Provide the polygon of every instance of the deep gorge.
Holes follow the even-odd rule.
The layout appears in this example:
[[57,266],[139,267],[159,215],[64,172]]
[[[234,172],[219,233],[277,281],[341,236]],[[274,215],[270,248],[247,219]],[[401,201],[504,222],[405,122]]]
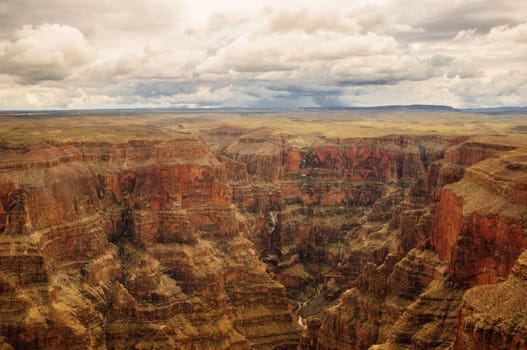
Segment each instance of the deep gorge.
[[[375,137],[334,138],[321,136],[308,144],[293,134],[278,134],[267,128],[252,129],[216,127],[195,135],[177,134],[165,140],[137,140],[121,142],[59,141],[0,145],[0,349],[404,349],[487,349],[504,348],[527,349],[527,320],[521,311],[527,289],[526,256],[521,254],[527,247],[527,160],[525,147],[496,136],[483,141],[472,136],[424,135],[394,135]],[[501,295],[508,295],[506,308],[486,309]]]

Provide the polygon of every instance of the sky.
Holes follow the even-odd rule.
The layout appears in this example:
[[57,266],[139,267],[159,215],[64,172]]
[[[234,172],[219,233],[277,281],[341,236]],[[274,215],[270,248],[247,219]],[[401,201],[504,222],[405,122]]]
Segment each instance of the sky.
[[221,107],[268,108],[333,107],[414,104],[450,105],[456,107],[527,106],[527,1],[519,0],[253,0],[0,0],[0,109],[39,109],[133,107],[217,108]]

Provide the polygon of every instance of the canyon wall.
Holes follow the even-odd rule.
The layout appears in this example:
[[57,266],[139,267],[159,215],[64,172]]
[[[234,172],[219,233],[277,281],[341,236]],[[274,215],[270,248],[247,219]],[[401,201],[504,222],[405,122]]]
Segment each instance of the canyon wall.
[[193,137],[184,137],[164,142],[133,141],[122,144],[77,143],[36,145],[27,150],[4,150],[0,167],[0,262],[0,333],[11,347],[18,349],[95,349],[168,348],[195,349],[258,349],[295,347],[298,337],[298,330],[283,286],[270,277],[249,240],[243,217],[231,203],[231,191],[224,166],[200,139]]
[[[332,349],[479,348],[485,343],[523,348],[526,336],[523,317],[513,311],[521,301],[524,266],[522,253],[527,247],[527,177],[525,151],[507,143],[476,141],[468,138],[431,135],[358,138],[299,137],[265,128],[246,129],[223,126],[203,131],[201,136],[178,136],[167,141],[89,142],[46,142],[24,145],[1,144],[0,166],[0,347],[17,349],[52,348],[91,349]],[[496,313],[480,308],[503,293],[514,296],[496,321]]]
[[[375,138],[337,139],[320,138],[307,147],[290,135],[277,135],[265,129],[246,138],[241,130],[236,138],[220,139],[215,131],[205,137],[222,156],[242,163],[248,171],[238,176],[244,181],[232,183],[239,196],[238,205],[255,224],[252,238],[272,274],[287,287],[289,297],[298,304],[299,322],[305,327],[299,349],[362,349],[379,342],[387,341],[394,332],[393,325],[431,283],[442,276],[446,267],[436,254],[425,250],[433,219],[433,210],[443,186],[461,179],[467,165],[449,162],[444,159],[445,152],[454,146],[462,144],[467,138],[428,136],[394,136]],[[451,334],[457,315],[456,303],[450,307],[449,324]],[[438,300],[445,292],[430,293],[429,300]],[[455,291],[451,299],[460,299],[462,292]],[[262,166],[249,166],[259,161],[260,157],[264,158]],[[445,337],[444,343],[452,342],[452,337]],[[257,204],[246,199],[257,197]],[[418,325],[405,331],[412,333]]]
[[525,314],[525,304],[527,289],[527,252],[524,252],[517,261],[507,279],[497,284],[483,285],[470,289],[463,297],[462,306],[457,325],[457,334],[454,349],[518,349],[523,350],[527,349],[527,318]]
[[[526,248],[527,227],[525,197],[526,192],[525,151],[508,145],[475,143],[468,141],[446,149],[444,159],[430,162],[424,174],[410,185],[403,199],[393,209],[389,225],[377,232],[390,245],[380,256],[370,255],[368,264],[359,269],[358,276],[334,306],[328,308],[321,317],[318,331],[305,330],[301,342],[305,349],[397,349],[412,348],[441,349],[451,347],[456,339],[456,326],[462,305],[462,297],[467,288],[488,283],[496,283],[508,276],[518,257]],[[515,344],[523,344],[527,335],[520,327],[516,332]],[[376,240],[372,234],[367,238],[369,246]],[[513,317],[504,322],[517,322]]]

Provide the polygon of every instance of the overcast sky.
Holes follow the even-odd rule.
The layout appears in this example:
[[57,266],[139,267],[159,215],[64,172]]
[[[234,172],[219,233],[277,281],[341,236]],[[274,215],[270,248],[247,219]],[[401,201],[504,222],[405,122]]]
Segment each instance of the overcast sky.
[[527,105],[527,0],[300,0],[205,0],[0,0],[0,109],[126,107],[295,107],[364,106],[398,104],[443,104],[457,107]]

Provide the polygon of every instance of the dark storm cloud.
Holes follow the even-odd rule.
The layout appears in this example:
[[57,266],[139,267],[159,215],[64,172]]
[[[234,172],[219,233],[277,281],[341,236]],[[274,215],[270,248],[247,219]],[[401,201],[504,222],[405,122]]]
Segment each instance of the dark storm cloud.
[[317,96],[313,96],[313,101],[319,106],[324,108],[328,108],[341,107],[344,105],[340,99],[338,97],[329,95],[319,95]]
[[345,80],[339,81],[338,80],[337,85],[341,87],[350,86],[368,86],[373,85],[371,86],[380,85],[394,85],[401,80],[387,80],[389,79],[381,80],[370,80],[364,79],[366,80]]
[[137,84],[134,91],[136,95],[147,98],[163,96],[171,96],[183,94],[189,94],[197,91],[196,87],[188,84],[188,83],[175,82],[165,81],[161,81],[157,82],[141,82]]
[[300,86],[301,85],[292,85],[285,83],[278,85],[269,85],[265,88],[271,91],[279,91],[281,92],[286,91],[289,93],[301,96],[317,96],[321,94],[326,95],[338,96],[341,92],[337,89],[327,89],[327,87],[317,85],[311,86],[308,84]]

